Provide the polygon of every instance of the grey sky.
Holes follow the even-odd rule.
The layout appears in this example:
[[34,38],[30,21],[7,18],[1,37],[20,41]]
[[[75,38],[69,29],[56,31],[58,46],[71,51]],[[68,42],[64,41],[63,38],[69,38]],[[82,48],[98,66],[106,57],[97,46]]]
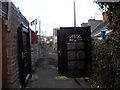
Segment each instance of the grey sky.
[[[19,7],[20,10],[23,14],[30,22],[35,19],[39,17],[39,18],[41,21],[41,30],[46,31],[47,31],[47,35],[52,35],[53,28],[65,27],[70,27],[74,26],[73,7],[73,0],[12,0],[16,7]],[[102,14],[100,10],[99,11],[99,6],[95,3],[93,3],[93,0],[75,0],[76,2],[76,10],[77,26],[81,26],[81,23],[86,22],[92,17],[92,18],[94,17],[99,20],[102,19]],[[34,26],[30,28],[34,29]]]

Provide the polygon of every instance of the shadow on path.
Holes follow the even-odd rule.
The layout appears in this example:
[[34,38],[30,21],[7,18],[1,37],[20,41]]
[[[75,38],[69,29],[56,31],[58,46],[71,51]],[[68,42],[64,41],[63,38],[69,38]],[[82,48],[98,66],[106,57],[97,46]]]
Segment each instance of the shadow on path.
[[58,70],[57,63],[58,62],[57,57],[57,53],[55,53],[55,52],[51,47],[47,46],[46,47],[44,51],[44,56],[39,59],[34,66],[32,77],[29,82],[27,86],[27,88],[83,88],[79,82],[76,82],[78,81],[74,78],[67,77],[63,76],[59,76],[58,74]]

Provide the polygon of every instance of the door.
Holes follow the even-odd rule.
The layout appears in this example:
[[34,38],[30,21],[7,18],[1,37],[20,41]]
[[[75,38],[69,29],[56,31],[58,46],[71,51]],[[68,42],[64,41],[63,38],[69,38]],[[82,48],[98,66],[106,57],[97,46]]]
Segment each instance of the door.
[[2,40],[2,44],[1,42],[2,46],[1,44],[2,48],[3,49],[0,49],[2,53],[2,80],[1,78],[2,82],[2,88],[7,88],[8,87],[8,83],[7,80],[8,82],[7,68],[7,56],[6,47],[7,49],[6,41],[7,43],[6,39],[6,35],[7,25],[6,27],[5,22],[6,21],[2,20],[2,30],[0,32],[3,32],[1,33],[2,35],[1,34]]
[[18,51],[19,55],[19,65],[20,69],[19,67],[20,73],[20,78],[21,86],[24,87],[25,87],[26,84],[31,76],[31,59],[30,46],[30,42],[29,31],[29,27],[27,27],[23,25],[22,24],[18,31],[18,45],[19,53]]
[[2,89],[2,2],[0,0],[0,89]]
[[[0,24],[0,89],[2,89],[2,24]],[[0,23],[2,23],[2,18],[0,16]],[[1,2],[0,1],[0,3],[1,3]]]
[[57,31],[58,37],[58,70],[59,74],[71,75],[86,76],[84,77],[89,76],[90,76],[92,71],[91,53],[91,38],[90,27],[74,27],[76,28],[72,27],[74,28],[59,28],[61,29]]

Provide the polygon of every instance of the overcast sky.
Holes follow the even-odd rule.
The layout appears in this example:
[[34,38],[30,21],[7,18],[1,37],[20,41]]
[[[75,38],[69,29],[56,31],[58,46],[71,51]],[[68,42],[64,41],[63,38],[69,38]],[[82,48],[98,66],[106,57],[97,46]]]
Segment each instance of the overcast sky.
[[[53,28],[66,27],[73,27],[74,25],[74,21],[73,6],[73,2],[74,0],[17,0],[12,0],[16,7],[20,7],[19,8],[22,13],[28,20],[30,22],[35,19],[38,19],[38,16],[41,21],[41,30],[43,31],[47,31],[47,35],[49,36],[52,35],[53,31]],[[77,26],[81,26],[81,23],[86,22],[88,22],[88,19],[93,18],[100,20],[104,18],[102,18],[102,13],[99,9],[99,6],[95,3],[93,3],[93,0],[76,0],[74,1],[76,1],[76,24]],[[33,26],[30,28],[34,29],[34,26]]]

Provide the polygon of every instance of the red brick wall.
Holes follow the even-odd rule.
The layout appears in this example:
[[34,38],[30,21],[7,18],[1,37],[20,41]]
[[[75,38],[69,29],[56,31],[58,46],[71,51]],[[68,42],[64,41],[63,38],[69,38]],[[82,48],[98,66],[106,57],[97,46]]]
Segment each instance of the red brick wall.
[[31,30],[31,34],[32,44],[37,44],[38,42],[38,38],[34,31]]
[[20,86],[19,79],[19,73],[18,58],[17,43],[17,32],[19,25],[20,27],[20,22],[18,18],[12,13],[11,16],[11,22],[12,22],[10,26],[10,32],[7,32],[6,30],[6,41],[7,49],[6,47],[7,53],[7,68],[8,82],[8,87],[11,88],[18,88]]
[[[12,3],[10,18],[10,24],[8,21],[7,26],[6,28],[1,28],[4,29],[4,35],[3,37],[5,38],[2,38],[2,42],[4,42],[4,43],[3,47],[5,48],[2,48],[4,52],[2,52],[2,54],[4,53],[4,56],[2,58],[3,64],[2,62],[3,68],[4,66],[2,73],[3,71],[4,76],[3,74],[4,77],[2,81],[4,82],[4,88],[20,88],[20,84],[19,69],[18,51],[18,29],[21,25],[21,23],[22,23],[27,26],[28,26],[29,23],[19,11],[20,10],[17,10],[15,6]],[[7,28],[9,25],[10,27],[7,30]],[[6,20],[8,20],[4,18],[4,22]],[[6,31],[9,29],[11,31]],[[4,25],[2,26],[5,26],[5,22]]]
[[22,25],[20,24],[25,22],[26,21],[22,18],[25,18],[18,12],[20,11],[16,11],[16,7],[12,5],[10,20],[10,24],[8,23],[10,27],[9,29],[11,30],[9,31],[6,30],[6,49],[7,65],[7,87],[10,88],[19,88],[20,86],[19,70],[19,66],[18,53],[18,28]]

